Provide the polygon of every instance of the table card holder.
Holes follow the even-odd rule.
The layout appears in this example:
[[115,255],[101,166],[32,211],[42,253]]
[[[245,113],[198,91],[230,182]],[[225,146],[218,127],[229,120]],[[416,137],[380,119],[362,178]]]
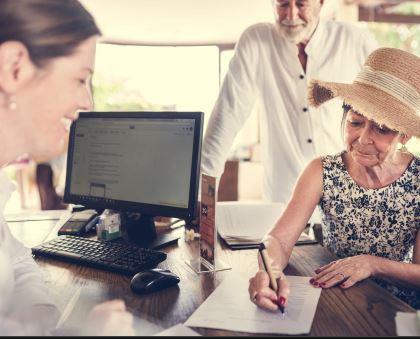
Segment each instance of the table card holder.
[[215,222],[217,194],[216,185],[216,178],[202,173],[201,182],[201,194],[200,217],[200,228],[199,251],[199,258],[187,261],[187,264],[197,273],[201,273],[212,272],[230,269],[232,269],[217,257],[217,226]]

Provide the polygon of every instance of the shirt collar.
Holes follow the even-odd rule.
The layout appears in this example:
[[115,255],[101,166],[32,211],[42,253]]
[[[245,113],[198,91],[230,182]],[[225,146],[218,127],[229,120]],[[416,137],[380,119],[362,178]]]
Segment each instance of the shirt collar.
[[305,53],[313,58],[316,54],[311,52],[321,49],[323,45],[323,41],[325,33],[325,28],[326,30],[325,24],[326,23],[321,20],[320,20],[311,38],[305,48]]
[[[326,25],[324,21],[319,20],[318,24],[311,38],[305,48],[305,53],[313,58],[318,54],[315,52],[319,51],[320,46],[323,46],[323,41],[325,34],[326,29]],[[273,28],[274,33],[283,43],[289,51],[293,54],[297,56],[299,53],[297,45],[294,43],[289,41],[281,36],[275,27],[276,24],[274,22],[272,30]]]

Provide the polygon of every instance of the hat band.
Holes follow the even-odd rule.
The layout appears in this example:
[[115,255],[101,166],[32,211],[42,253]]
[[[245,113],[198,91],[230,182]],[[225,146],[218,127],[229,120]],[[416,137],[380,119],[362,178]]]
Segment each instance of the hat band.
[[354,81],[355,82],[361,83],[372,86],[389,94],[402,102],[413,110],[417,116],[420,116],[420,96],[414,87],[401,79],[389,73],[381,71],[375,70],[369,66],[364,66]]

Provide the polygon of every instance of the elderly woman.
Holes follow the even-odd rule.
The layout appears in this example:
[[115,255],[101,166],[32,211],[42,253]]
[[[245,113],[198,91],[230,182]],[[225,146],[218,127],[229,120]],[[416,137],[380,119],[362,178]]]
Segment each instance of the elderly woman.
[[[92,100],[89,83],[94,66],[96,40],[100,33],[92,17],[77,0],[58,1],[54,0],[0,0],[0,168],[6,166],[24,153],[34,157],[52,157],[60,153],[66,135],[69,123],[76,118],[76,111],[91,109]],[[55,327],[58,315],[58,311],[50,298],[41,274],[34,261],[29,250],[13,238],[2,215],[3,208],[11,193],[12,187],[5,174],[0,172],[0,335],[35,335],[48,334]],[[125,304],[121,301],[113,301],[96,307],[91,314],[92,323],[102,323],[95,329],[106,334],[132,334],[132,316],[125,311]],[[107,331],[112,325],[118,331]]]
[[285,306],[290,291],[287,280],[282,272],[287,264],[294,245],[315,208],[319,206],[323,219],[324,245],[340,259],[317,269],[309,283],[321,288],[329,288],[337,285],[346,290],[361,280],[371,277],[382,286],[415,308],[420,308],[420,212],[419,181],[420,159],[407,151],[404,144],[413,136],[420,137],[420,58],[398,49],[383,48],[375,51],[369,56],[362,70],[352,84],[342,84],[313,81],[309,88],[309,100],[315,107],[335,97],[341,97],[344,101],[343,130],[346,150],[339,154],[314,159],[300,176],[286,210],[264,240],[278,280],[278,292],[269,288],[269,278],[262,268],[250,281],[249,292],[251,300],[259,306],[273,311]]

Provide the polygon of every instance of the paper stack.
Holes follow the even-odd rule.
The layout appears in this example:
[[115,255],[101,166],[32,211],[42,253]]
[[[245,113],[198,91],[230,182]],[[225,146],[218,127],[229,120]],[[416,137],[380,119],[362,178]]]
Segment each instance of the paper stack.
[[[248,249],[257,248],[263,237],[274,225],[285,209],[285,205],[280,203],[248,202],[222,202],[217,204],[216,209],[216,223],[219,234],[231,249]],[[317,243],[314,239],[303,232],[297,243]]]

